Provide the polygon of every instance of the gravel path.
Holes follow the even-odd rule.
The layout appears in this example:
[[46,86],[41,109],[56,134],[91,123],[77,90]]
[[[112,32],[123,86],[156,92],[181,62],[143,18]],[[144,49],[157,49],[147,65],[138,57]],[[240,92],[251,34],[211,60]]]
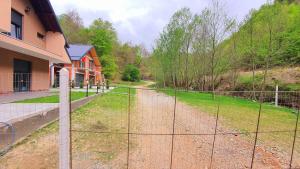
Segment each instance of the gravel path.
[[[131,132],[142,134],[130,137],[132,143],[134,143],[131,148],[129,169],[169,169],[171,164],[173,169],[190,169],[209,168],[212,149],[213,136],[215,123],[215,117],[211,116],[185,104],[178,102],[176,108],[175,129],[174,144],[172,164],[171,163],[172,137],[171,133],[173,132],[174,98],[161,93],[149,90],[137,90],[136,108],[131,118],[138,124],[131,125]],[[227,168],[231,169],[250,168],[253,143],[248,141],[243,136],[229,135],[218,135],[216,138],[214,154],[212,164],[212,168],[217,168],[222,169]],[[278,159],[271,154],[258,147],[256,155],[254,168],[262,169],[267,168],[278,169],[282,167]],[[219,124],[218,132],[231,131],[220,124]],[[207,135],[194,135],[196,134],[209,134]]]

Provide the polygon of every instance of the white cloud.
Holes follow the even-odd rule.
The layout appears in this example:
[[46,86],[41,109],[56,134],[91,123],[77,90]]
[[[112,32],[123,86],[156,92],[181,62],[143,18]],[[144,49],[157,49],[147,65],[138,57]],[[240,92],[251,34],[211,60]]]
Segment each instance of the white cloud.
[[[198,13],[209,4],[211,0],[50,0],[57,14],[61,14],[71,9],[77,9],[83,19],[86,26],[88,26],[95,18],[102,18],[111,22],[112,22],[118,33],[120,40],[124,42],[129,41],[136,44],[143,43],[150,49],[153,45],[154,41],[159,35],[163,28],[168,22],[173,13],[183,7],[189,7],[194,12]],[[236,18],[241,21],[245,15],[248,14],[249,10],[253,8],[258,8],[267,1],[265,0],[225,0],[226,4],[227,10],[231,16]]]

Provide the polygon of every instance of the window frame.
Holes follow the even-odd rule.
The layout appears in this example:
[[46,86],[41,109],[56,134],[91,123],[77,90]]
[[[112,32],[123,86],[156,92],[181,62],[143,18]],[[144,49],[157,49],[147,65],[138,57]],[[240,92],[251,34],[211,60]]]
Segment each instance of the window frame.
[[[11,29],[10,36],[17,39],[22,40],[23,40],[23,24],[24,26],[23,19],[23,15],[19,12],[14,9],[11,9],[12,14],[11,15]],[[22,25],[20,25],[14,21],[12,15],[13,17],[13,13],[17,14],[18,17],[19,15],[21,20],[20,24]],[[13,37],[12,33],[14,29],[14,35]]]
[[94,62],[95,61],[91,60],[89,62],[89,69],[92,70],[94,69]]
[[80,60],[79,67],[81,68],[85,68],[85,62],[81,61]]

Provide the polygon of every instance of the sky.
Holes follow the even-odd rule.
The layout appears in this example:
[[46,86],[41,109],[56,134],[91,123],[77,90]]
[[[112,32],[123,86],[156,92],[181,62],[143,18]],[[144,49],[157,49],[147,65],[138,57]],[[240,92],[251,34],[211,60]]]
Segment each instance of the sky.
[[[159,34],[168,23],[172,15],[178,10],[184,7],[189,7],[193,13],[200,13],[202,9],[210,5],[211,0],[50,0],[57,15],[64,13],[69,10],[76,9],[82,18],[85,26],[89,26],[94,19],[101,18],[110,21],[116,29],[119,38],[122,43],[129,42],[133,44],[143,44],[148,50],[152,49],[155,43],[155,40],[159,38]],[[226,11],[231,17],[235,18],[239,21],[242,21],[244,17],[248,14],[251,9],[258,9],[268,0],[221,0],[224,1]]]

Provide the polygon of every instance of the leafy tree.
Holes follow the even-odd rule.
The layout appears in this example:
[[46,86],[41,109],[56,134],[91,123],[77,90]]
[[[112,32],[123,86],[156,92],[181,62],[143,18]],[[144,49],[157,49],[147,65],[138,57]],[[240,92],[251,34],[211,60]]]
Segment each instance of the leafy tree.
[[102,67],[102,72],[104,75],[106,79],[113,79],[113,77],[114,77],[117,70],[117,66],[115,60],[115,58],[109,55],[103,55],[101,58],[101,62],[103,69]]
[[88,42],[88,37],[87,32],[84,28],[83,21],[76,10],[71,10],[66,13],[59,16],[58,19],[61,26],[66,37],[68,42],[71,43],[83,43],[83,44]]
[[90,25],[89,30],[89,34],[91,45],[92,43],[95,47],[97,51],[100,56],[110,54],[112,54],[112,50],[114,45],[117,41],[117,36],[115,31],[111,23],[107,21],[103,21],[102,19],[97,19]]
[[130,64],[126,65],[126,66],[122,76],[122,80],[127,81],[135,82],[140,81],[141,77],[140,76],[140,70],[135,66],[131,64]]
[[117,43],[117,36],[115,31],[111,23],[107,21],[103,21],[102,19],[96,19],[90,26],[88,29],[89,41],[95,48],[100,58],[101,63],[103,68],[103,71],[105,78],[109,79],[113,79],[114,78],[117,71],[118,67],[116,64],[116,60],[112,53],[114,45]]

